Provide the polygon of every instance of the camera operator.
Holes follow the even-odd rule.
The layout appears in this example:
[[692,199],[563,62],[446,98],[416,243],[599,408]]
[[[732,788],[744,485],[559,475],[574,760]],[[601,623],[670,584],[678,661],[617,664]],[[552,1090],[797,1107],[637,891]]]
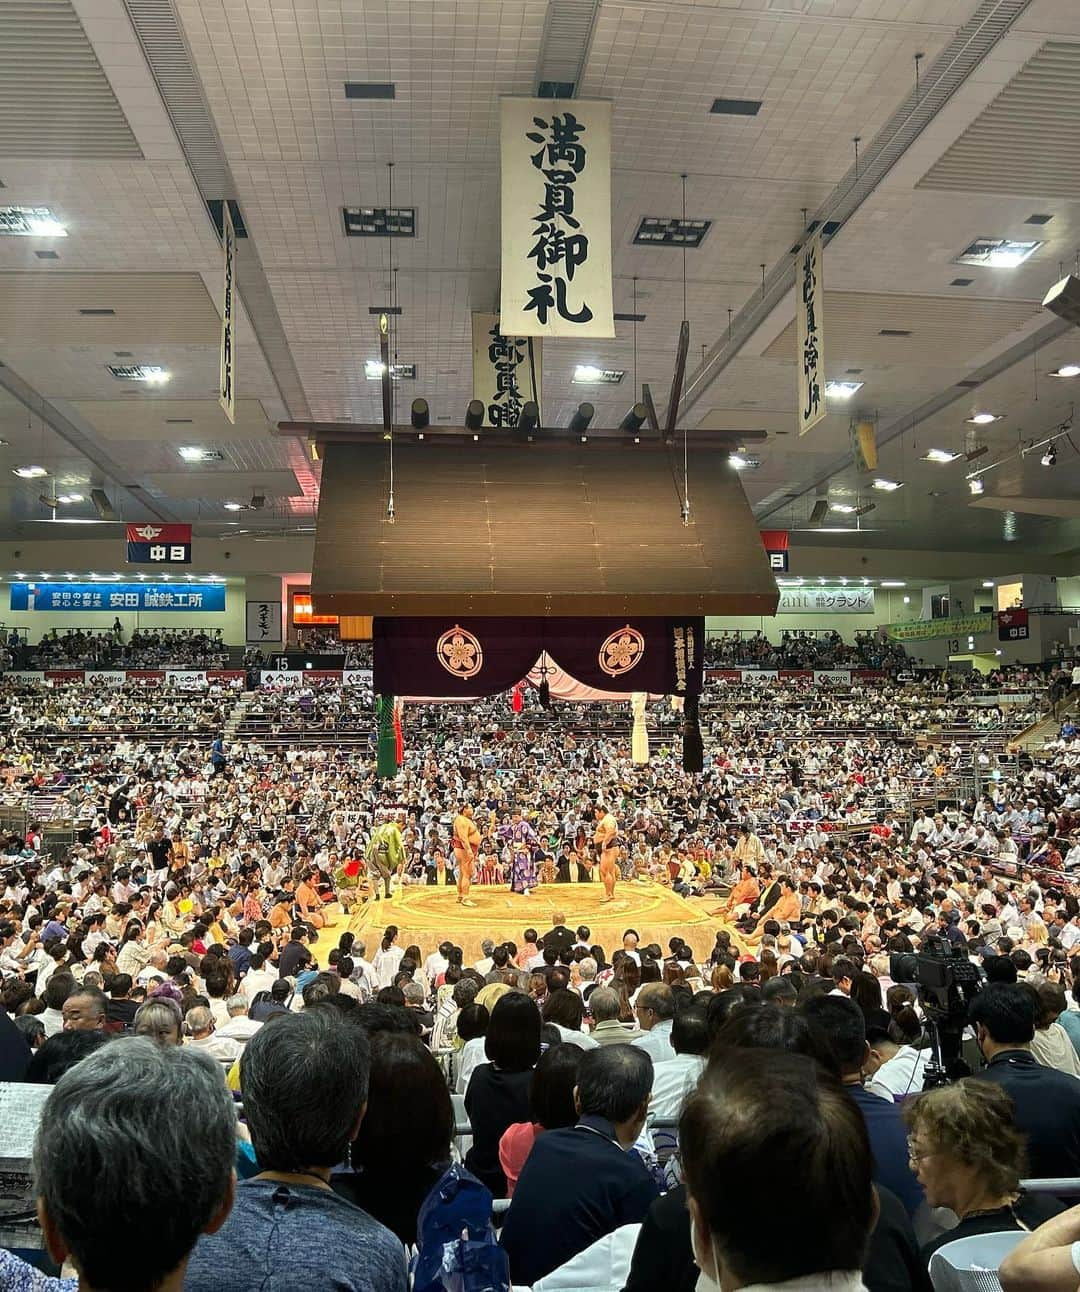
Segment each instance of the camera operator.
[[1035,1029],[1035,999],[1031,989],[1022,984],[990,982],[971,1001],[968,1018],[975,1029],[979,1047],[989,1066],[977,1076],[1002,1086],[1014,1100],[1016,1127],[1026,1136],[1029,1164],[1033,1178],[1075,1177],[1080,1174],[1080,1080],[1040,1064],[1031,1052]]

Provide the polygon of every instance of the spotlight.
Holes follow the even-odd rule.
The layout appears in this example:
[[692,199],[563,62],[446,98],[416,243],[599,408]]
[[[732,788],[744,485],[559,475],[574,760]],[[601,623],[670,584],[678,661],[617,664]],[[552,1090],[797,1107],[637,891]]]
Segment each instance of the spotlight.
[[634,405],[625,416],[620,424],[620,429],[629,432],[638,432],[645,422],[647,417],[647,410],[644,403],[639,402]]
[[483,402],[477,399],[473,399],[468,403],[465,419],[465,426],[470,430],[476,431],[480,429],[483,423],[484,411],[484,407]]
[[411,423],[414,429],[423,430],[429,425],[430,417],[428,401],[421,396],[413,400],[411,407]]
[[1075,326],[1080,326],[1080,278],[1070,274],[1053,285],[1044,298],[1042,304],[1054,314]]
[[969,480],[969,490],[972,496],[979,496],[984,493],[985,485],[981,478],[976,477]]
[[860,506],[855,509],[855,516],[860,517],[876,509],[876,503],[870,502]]
[[587,429],[594,415],[594,405],[588,402],[583,402],[578,407],[571,419],[568,429],[573,433],[581,435]]
[[91,498],[99,518],[103,520],[115,521],[117,516],[104,490],[95,488],[91,490]]
[[517,427],[520,431],[531,432],[537,427],[539,416],[538,404],[531,400],[524,403],[520,412]]
[[1045,467],[1052,467],[1056,465],[1057,461],[1057,455],[1056,444],[1052,441],[1047,447],[1041,458],[1041,464]]

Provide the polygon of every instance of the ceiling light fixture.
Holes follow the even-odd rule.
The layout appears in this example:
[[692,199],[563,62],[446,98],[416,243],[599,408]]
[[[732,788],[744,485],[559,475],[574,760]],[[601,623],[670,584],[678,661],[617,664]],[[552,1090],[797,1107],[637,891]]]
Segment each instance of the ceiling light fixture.
[[972,243],[955,259],[954,263],[973,265],[983,267],[1008,269],[1017,267],[1022,264],[1037,250],[1044,244],[1040,241],[1021,241],[1006,239],[979,238]]
[[42,477],[48,474],[47,470],[43,467],[39,465],[25,465],[13,469],[13,474],[22,479],[33,479]]
[[969,480],[969,490],[972,496],[980,496],[984,493],[985,485],[981,478],[976,477]]
[[981,586],[985,589],[992,589],[995,585],[993,580],[984,580]]
[[625,370],[607,370],[588,364],[577,364],[571,380],[575,384],[619,384],[625,376]]
[[1057,456],[1056,443],[1051,441],[1045,450],[1040,460],[1043,467],[1054,467],[1057,463]]
[[903,487],[904,482],[891,480],[886,478],[876,478],[872,483],[872,487],[877,490],[885,492],[893,492]]
[[177,451],[182,460],[189,463],[221,462],[225,460],[225,455],[221,450],[214,448],[208,448],[186,445],[178,447]]
[[731,453],[728,459],[729,465],[736,470],[742,470],[746,468],[748,464],[747,459],[738,453]]
[[1080,365],[1073,363],[1063,365],[1056,370],[1048,374],[1050,377],[1065,378],[1074,378],[1080,375]]
[[976,412],[970,417],[965,419],[967,423],[977,425],[987,425],[1003,419],[1003,415],[999,415],[988,412]]
[[831,510],[841,514],[853,514],[856,510],[854,505],[843,503],[833,503],[829,505]]
[[229,511],[236,512],[244,509],[243,504],[235,501],[226,501],[223,505],[224,509]]
[[[416,378],[416,364],[390,364],[390,379],[397,381]],[[385,370],[382,361],[369,359],[364,363],[365,377],[369,380],[380,380]]]
[[825,382],[825,396],[840,399],[848,399],[852,397],[863,387],[864,383],[855,381],[844,381],[835,380]]
[[67,229],[53,214],[49,207],[0,206],[0,235],[17,236],[67,237]]
[[948,464],[958,459],[961,455],[960,453],[936,448],[931,448],[923,456],[923,460],[943,464]]
[[884,589],[901,589],[906,587],[906,583],[902,581],[888,580],[883,580],[880,586]]
[[79,503],[85,500],[84,494],[76,493],[61,494],[57,496],[57,501],[63,505]]

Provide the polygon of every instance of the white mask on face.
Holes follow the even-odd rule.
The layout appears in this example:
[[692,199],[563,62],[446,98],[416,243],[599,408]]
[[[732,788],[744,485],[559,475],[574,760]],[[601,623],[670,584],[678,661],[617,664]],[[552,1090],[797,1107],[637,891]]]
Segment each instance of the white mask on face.
[[[702,1268],[695,1287],[695,1292],[721,1292],[721,1286],[719,1280],[719,1265],[711,1232],[709,1232],[707,1247],[714,1266],[715,1274],[711,1276]],[[706,1243],[700,1242],[696,1219],[692,1215],[691,1222],[691,1236],[692,1250],[697,1260],[699,1249],[705,1247]]]

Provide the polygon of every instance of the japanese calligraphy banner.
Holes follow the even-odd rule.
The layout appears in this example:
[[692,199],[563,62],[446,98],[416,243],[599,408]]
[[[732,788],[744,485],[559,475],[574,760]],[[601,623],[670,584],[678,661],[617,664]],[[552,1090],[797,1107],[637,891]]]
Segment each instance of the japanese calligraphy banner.
[[143,522],[126,525],[126,563],[168,565],[191,563],[192,543],[192,526],[183,524],[157,524]]
[[473,339],[473,397],[481,401],[484,407],[483,425],[491,427],[513,427],[517,425],[523,404],[531,400],[541,405],[542,339],[527,337],[504,337],[499,330],[499,315],[474,313],[472,317]]
[[248,600],[246,604],[246,640],[248,645],[275,644],[282,641],[282,605],[280,601],[256,601]]
[[611,248],[611,105],[610,101],[504,98],[501,102],[501,327],[511,336],[614,337]]
[[820,232],[806,242],[798,256],[795,281],[797,340],[796,366],[798,374],[798,426],[800,435],[804,434],[826,415],[823,309],[822,241]]
[[777,609],[777,614],[870,614],[875,612],[875,594],[873,589],[858,587],[785,587],[780,589],[780,598]]
[[15,582],[10,584],[10,611],[194,611],[223,612],[225,608],[225,586],[221,584],[194,585],[186,584],[154,584]]
[[888,634],[893,640],[924,640],[942,637],[957,637],[990,632],[993,626],[993,616],[988,613],[959,617],[912,621],[908,623],[889,625]]
[[236,240],[228,201],[222,201],[223,232],[222,242],[223,256],[223,289],[221,327],[219,388],[219,402],[231,424],[235,424],[235,338],[234,334],[235,286],[235,262]]

